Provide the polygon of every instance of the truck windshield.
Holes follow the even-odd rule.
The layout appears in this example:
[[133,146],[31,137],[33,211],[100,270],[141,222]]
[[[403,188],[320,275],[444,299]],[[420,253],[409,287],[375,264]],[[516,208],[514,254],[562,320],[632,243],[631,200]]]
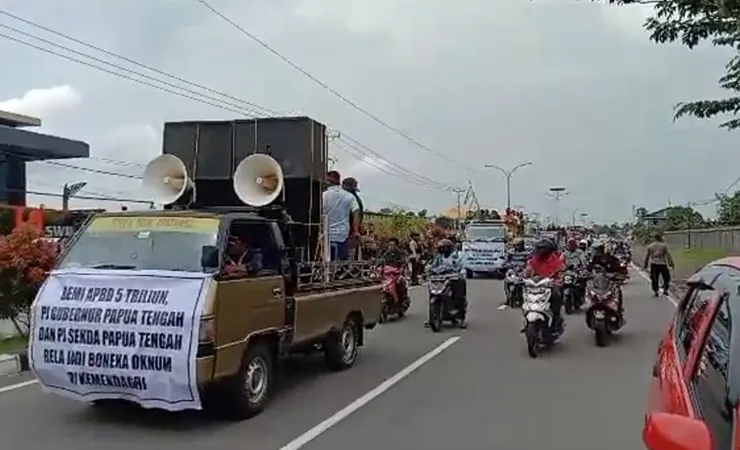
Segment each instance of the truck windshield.
[[58,268],[101,268],[112,269],[197,271],[201,273],[201,253],[203,245],[215,246],[217,241],[219,220],[215,218],[164,216],[119,216],[115,217],[96,217],[73,243],[59,264]]
[[466,236],[468,240],[489,239],[495,239],[497,240],[506,238],[506,229],[502,226],[482,226],[479,225],[475,226],[469,226],[466,230]]

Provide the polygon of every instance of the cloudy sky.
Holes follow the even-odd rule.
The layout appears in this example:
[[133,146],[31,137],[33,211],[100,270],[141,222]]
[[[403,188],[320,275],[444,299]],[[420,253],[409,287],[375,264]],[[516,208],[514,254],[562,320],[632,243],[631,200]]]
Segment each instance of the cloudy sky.
[[[722,95],[716,84],[727,55],[709,47],[695,50],[652,44],[641,27],[649,7],[620,8],[570,0],[467,0],[458,4],[440,0],[211,0],[212,5],[335,90],[435,152],[424,149],[376,123],[270,53],[193,0],[0,0],[1,9],[82,40],[276,112],[308,114],[371,148],[375,155],[345,151],[340,140],[331,152],[342,175],[358,177],[365,198],[372,208],[395,204],[438,211],[454,204],[455,195],[416,179],[410,172],[449,186],[473,185],[481,202],[496,209],[505,206],[504,180],[500,173],[482,168],[486,163],[507,167],[530,160],[533,164],[516,173],[512,182],[513,203],[543,214],[554,214],[554,204],[545,194],[550,186],[561,185],[571,192],[561,203],[560,217],[569,219],[574,208],[600,221],[628,220],[633,203],[650,209],[705,199],[736,179],[740,154],[731,147],[738,135],[717,129],[715,123],[693,120],[672,121],[672,107],[678,101]],[[107,171],[136,175],[160,150],[163,121],[238,118],[239,114],[161,91],[0,38],[4,80],[0,85],[0,108],[36,115],[44,119],[43,131],[90,142],[93,159],[76,164]],[[135,180],[33,163],[29,171],[30,189],[56,192],[64,182],[88,181],[87,194],[134,199],[143,198]],[[0,23],[108,61],[113,59],[0,14]],[[2,27],[0,33],[30,42],[34,39]],[[51,45],[34,40],[34,44],[65,53]],[[55,203],[52,199],[33,198],[34,202]],[[141,68],[118,62],[141,73]]]

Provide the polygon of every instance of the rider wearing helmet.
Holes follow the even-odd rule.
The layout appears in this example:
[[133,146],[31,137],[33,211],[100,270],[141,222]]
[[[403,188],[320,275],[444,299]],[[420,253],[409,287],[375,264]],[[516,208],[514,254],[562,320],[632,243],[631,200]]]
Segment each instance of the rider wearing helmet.
[[566,266],[571,267],[571,266],[575,269],[581,268],[586,266],[587,262],[586,257],[584,253],[578,246],[577,239],[571,238],[567,241],[565,250],[563,254],[565,260]]
[[437,244],[437,254],[431,264],[432,268],[443,266],[443,265],[452,267],[460,273],[460,278],[452,283],[452,295],[457,304],[460,311],[458,324],[462,329],[467,327],[466,317],[468,304],[466,292],[466,288],[465,269],[462,254],[458,251],[454,242],[450,239],[441,239]]
[[596,266],[601,266],[607,273],[618,274],[624,274],[625,270],[621,265],[620,260],[610,253],[607,253],[604,242],[597,241],[592,244],[592,254],[588,266],[589,270],[591,270]]
[[588,250],[589,246],[588,241],[585,239],[581,239],[578,244],[579,249],[585,254]]
[[[627,275],[627,269],[621,265],[619,259],[612,254],[607,252],[603,242],[595,241],[592,246],[592,255],[588,267],[589,272],[597,266],[602,267],[607,274],[616,275]],[[618,294],[620,312],[624,314],[623,293],[620,287]]]
[[507,267],[520,268],[525,267],[531,253],[527,251],[524,240],[521,238],[517,238],[512,241],[512,246],[511,250],[507,254]]
[[[525,272],[525,276],[530,277],[547,278],[551,278],[558,281],[566,267],[564,257],[557,252],[555,244],[549,239],[545,238],[540,240],[535,244],[533,254],[529,260]],[[551,309],[555,323],[561,326],[562,322],[561,310],[562,308],[562,297],[559,287],[553,286],[550,302]]]

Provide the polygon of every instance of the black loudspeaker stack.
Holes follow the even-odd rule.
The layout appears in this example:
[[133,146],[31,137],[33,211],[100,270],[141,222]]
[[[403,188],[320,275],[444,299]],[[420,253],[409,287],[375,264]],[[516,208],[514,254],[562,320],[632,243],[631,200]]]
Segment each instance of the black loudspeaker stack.
[[184,162],[190,177],[194,182],[197,195],[196,204],[205,206],[238,207],[245,206],[234,193],[232,180],[235,169],[244,158],[256,153],[268,154],[278,161],[284,171],[284,207],[297,224],[314,224],[298,228],[296,238],[309,253],[314,249],[320,229],[322,205],[322,187],[327,168],[327,149],[326,126],[307,117],[285,117],[281,118],[261,118],[248,120],[171,122],[164,125],[163,154],[175,155]]

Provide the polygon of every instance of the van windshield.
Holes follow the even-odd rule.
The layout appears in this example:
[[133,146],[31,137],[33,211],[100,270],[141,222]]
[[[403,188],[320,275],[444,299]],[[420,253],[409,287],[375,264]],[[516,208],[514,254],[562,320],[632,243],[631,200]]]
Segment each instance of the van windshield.
[[220,220],[214,218],[165,216],[119,216],[115,217],[96,217],[73,243],[58,265],[59,269],[78,268],[103,268],[112,269],[193,271],[202,272],[201,261],[201,251],[203,246],[216,246]]
[[504,226],[481,226],[469,226],[466,230],[466,236],[468,240],[504,240],[507,234]]

